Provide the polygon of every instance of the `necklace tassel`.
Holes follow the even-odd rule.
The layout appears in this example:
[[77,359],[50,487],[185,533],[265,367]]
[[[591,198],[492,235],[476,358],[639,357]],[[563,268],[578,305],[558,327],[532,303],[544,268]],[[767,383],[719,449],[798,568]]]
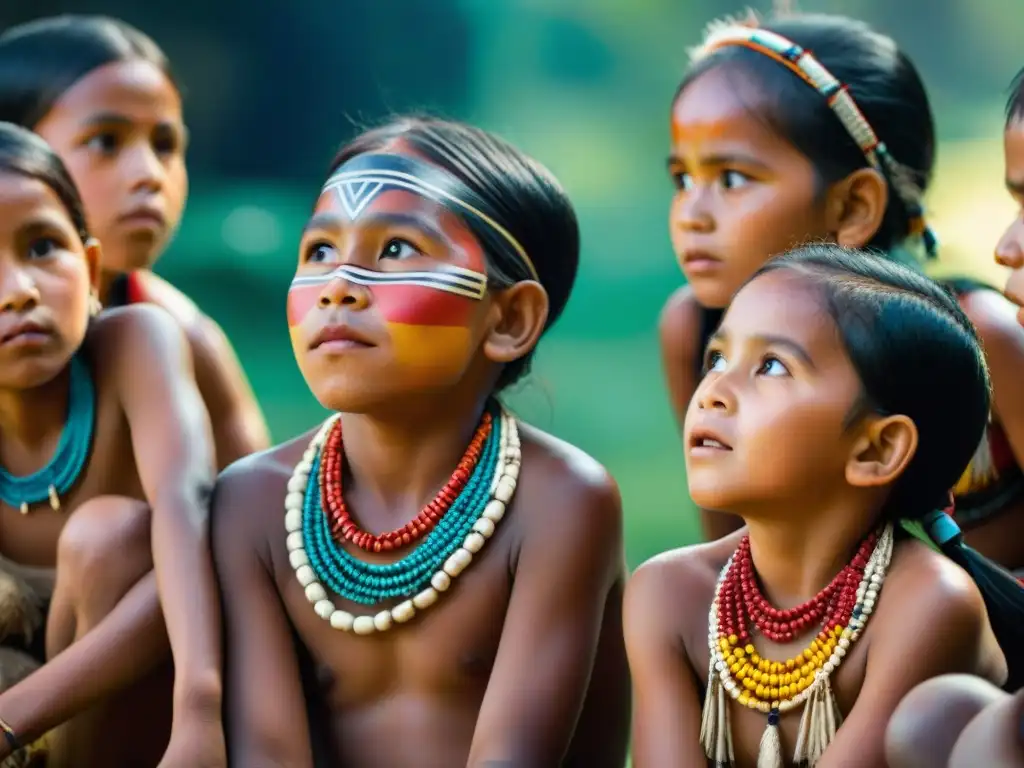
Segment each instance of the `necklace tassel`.
[[758,753],[757,768],[784,768],[781,739],[778,726],[779,718],[779,709],[773,709],[769,714],[768,723],[761,740]]
[[704,704],[700,739],[705,753],[716,767],[731,766],[734,762],[734,753],[729,720],[728,703],[724,688],[717,673],[712,659]]
[[803,711],[799,727],[799,733],[794,756],[794,762],[812,767],[820,760],[828,746],[834,738],[843,718],[835,700],[828,674],[820,674],[813,685],[813,689]]

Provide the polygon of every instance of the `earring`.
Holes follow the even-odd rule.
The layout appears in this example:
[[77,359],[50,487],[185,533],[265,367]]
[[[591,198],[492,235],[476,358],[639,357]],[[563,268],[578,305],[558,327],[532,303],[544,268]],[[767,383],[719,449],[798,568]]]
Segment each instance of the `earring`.
[[102,305],[95,290],[90,290],[89,301],[89,313],[90,317],[95,317],[102,311]]

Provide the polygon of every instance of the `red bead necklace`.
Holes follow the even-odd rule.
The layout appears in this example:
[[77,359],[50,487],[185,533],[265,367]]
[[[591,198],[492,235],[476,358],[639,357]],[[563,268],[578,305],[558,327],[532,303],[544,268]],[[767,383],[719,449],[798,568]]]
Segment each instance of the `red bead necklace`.
[[720,634],[724,636],[735,635],[741,643],[749,643],[749,627],[753,626],[768,639],[778,643],[788,643],[801,636],[814,627],[821,627],[820,635],[823,639],[836,627],[847,627],[856,603],[856,591],[863,577],[868,561],[877,542],[877,533],[871,533],[861,544],[852,561],[839,572],[829,585],[808,601],[791,609],[779,610],[770,605],[760,589],[755,575],[748,536],[743,538],[736,552],[719,594],[719,612]]
[[345,504],[342,491],[342,468],[344,456],[341,421],[337,421],[324,444],[321,455],[320,488],[322,504],[329,517],[333,536],[339,542],[348,541],[368,552],[390,551],[408,545],[430,532],[462,492],[478,461],[484,444],[492,429],[491,413],[485,413],[465,453],[448,482],[415,518],[400,528],[377,535],[363,531],[352,518]]

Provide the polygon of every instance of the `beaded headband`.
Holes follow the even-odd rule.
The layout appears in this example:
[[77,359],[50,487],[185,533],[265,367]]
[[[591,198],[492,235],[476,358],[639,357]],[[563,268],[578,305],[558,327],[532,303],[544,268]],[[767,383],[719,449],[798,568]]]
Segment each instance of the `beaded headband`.
[[736,23],[727,23],[710,29],[703,43],[693,54],[693,61],[699,61],[721,48],[729,46],[744,47],[757,52],[781,64],[822,95],[843,126],[859,147],[870,165],[889,181],[908,209],[910,233],[921,238],[928,256],[935,257],[937,249],[937,239],[925,221],[920,192],[880,140],[858,106],[847,88],[810,53],[797,44],[778,34],[768,30]]
[[533,280],[540,281],[537,271],[526,251],[516,238],[483,210],[488,205],[460,180],[436,166],[406,155],[388,154],[361,154],[346,162],[333,173],[325,184],[323,191],[334,190],[349,216],[355,220],[377,195],[390,189],[403,189],[440,203],[457,213],[475,219],[496,236],[490,246],[510,248],[513,255],[527,270]]

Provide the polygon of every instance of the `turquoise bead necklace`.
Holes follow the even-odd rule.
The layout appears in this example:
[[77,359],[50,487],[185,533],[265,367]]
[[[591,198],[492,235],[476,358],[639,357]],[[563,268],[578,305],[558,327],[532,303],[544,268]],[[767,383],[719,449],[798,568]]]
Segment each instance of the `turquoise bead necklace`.
[[70,379],[67,418],[54,455],[44,467],[26,476],[15,476],[0,466],[0,501],[24,514],[28,513],[30,506],[47,500],[55,511],[60,509],[60,496],[67,493],[79,479],[89,457],[95,423],[95,390],[91,372],[81,355],[76,354],[70,361]]

